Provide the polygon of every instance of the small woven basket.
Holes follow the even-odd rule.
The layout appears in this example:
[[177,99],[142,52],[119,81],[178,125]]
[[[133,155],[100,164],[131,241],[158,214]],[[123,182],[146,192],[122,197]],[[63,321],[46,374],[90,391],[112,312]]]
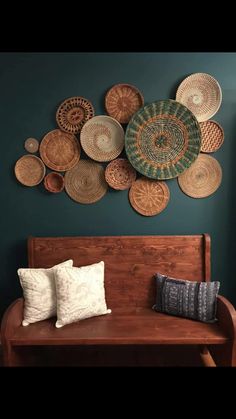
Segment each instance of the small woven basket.
[[39,147],[39,143],[37,139],[33,138],[29,138],[25,140],[24,146],[27,152],[28,151],[30,153],[36,153],[38,151]]
[[64,188],[64,176],[56,172],[51,172],[47,174],[44,179],[44,185],[47,190],[52,193],[57,193],[61,192]]
[[200,124],[202,139],[201,147],[201,151],[206,153],[210,152],[214,152],[218,150],[222,145],[224,141],[224,133],[223,129],[220,125],[220,124],[215,121],[211,120],[203,122],[200,123]]
[[136,178],[136,171],[127,159],[120,158],[110,162],[106,168],[105,173],[105,178],[110,187],[117,190],[124,190],[130,188]]

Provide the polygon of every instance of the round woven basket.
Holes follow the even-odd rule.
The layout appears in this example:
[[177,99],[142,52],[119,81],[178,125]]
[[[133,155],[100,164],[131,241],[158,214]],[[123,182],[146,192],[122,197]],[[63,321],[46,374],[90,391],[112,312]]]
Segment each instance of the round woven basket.
[[176,177],[190,166],[200,152],[201,140],[201,134],[199,124],[192,112],[185,106],[173,100],[164,100],[152,103],[140,109],[132,118],[126,130],[125,141],[126,154],[133,167],[142,174],[150,178],[163,180]]
[[22,184],[26,186],[34,186],[39,184],[43,179],[45,175],[46,169],[44,164],[42,160],[38,157],[33,155],[28,154],[23,156],[16,162],[14,170],[15,171],[15,175],[18,181]]
[[149,179],[142,177],[134,182],[131,187],[129,191],[129,198],[131,205],[136,211],[142,215],[147,216],[153,216],[158,214],[163,211],[166,207],[169,201],[170,195],[169,189],[166,183],[162,181],[158,181]]
[[41,157],[44,162],[50,169],[58,171],[66,171],[70,169],[75,166],[78,162],[80,157],[81,148],[79,143],[77,139],[74,135],[64,132],[58,129],[51,131],[45,135],[40,144],[39,152]]
[[215,121],[211,120],[209,121],[201,122],[200,125],[202,137],[201,150],[203,152],[214,152],[218,150],[222,145],[224,141],[224,132],[222,127]]
[[221,88],[217,80],[210,75],[205,73],[194,73],[183,80],[177,89],[176,98],[177,101],[182,103],[190,109],[196,117],[199,122],[205,121],[211,118],[219,110],[222,100],[222,93]]
[[105,172],[105,178],[110,187],[117,190],[124,190],[130,188],[133,182],[135,181],[136,177],[136,171],[127,159],[120,158],[110,162],[107,166]]
[[118,121],[123,124],[128,123],[133,114],[139,110],[144,104],[144,100],[143,96],[139,90],[135,86],[128,84],[115,84],[107,93],[105,99],[105,106],[107,113]]
[[65,177],[65,189],[67,193],[71,198],[77,202],[84,204],[88,204],[96,202],[104,196],[107,191],[108,187],[106,180],[105,182],[104,168],[99,164],[91,161],[85,160],[80,160],[78,164],[70,170],[66,172]]
[[34,153],[38,151],[39,145],[39,143],[37,139],[33,138],[30,138],[26,139],[26,140],[24,144],[25,149],[30,153]]
[[222,177],[222,170],[220,165],[218,161],[214,158],[206,154],[200,154],[196,160],[189,169],[184,172],[178,179],[178,182],[181,189],[185,194],[193,198],[203,198],[208,196],[214,193],[219,187],[221,183]]
[[89,120],[83,127],[81,131],[80,137],[81,145],[87,155],[94,160],[101,162],[111,161],[117,157],[121,152],[124,146],[124,131],[120,123],[113,118],[109,116],[100,115],[102,116],[96,116]]
[[44,185],[47,190],[52,193],[57,193],[61,192],[64,188],[64,176],[56,172],[51,172],[47,174],[44,179]]
[[86,99],[82,97],[71,97],[62,102],[57,111],[56,116],[56,120],[61,130],[74,134],[78,133],[81,129],[85,123],[87,121],[94,116],[94,109],[92,103]]

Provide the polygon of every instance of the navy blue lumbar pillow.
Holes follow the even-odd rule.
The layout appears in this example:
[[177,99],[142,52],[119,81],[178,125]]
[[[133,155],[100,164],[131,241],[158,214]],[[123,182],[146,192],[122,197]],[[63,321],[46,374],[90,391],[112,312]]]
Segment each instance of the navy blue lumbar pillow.
[[172,278],[158,273],[155,275],[156,285],[156,304],[152,307],[155,311],[167,313],[172,315],[184,317],[211,323],[217,321],[216,316],[216,301],[220,286],[220,281],[208,282],[198,282]]

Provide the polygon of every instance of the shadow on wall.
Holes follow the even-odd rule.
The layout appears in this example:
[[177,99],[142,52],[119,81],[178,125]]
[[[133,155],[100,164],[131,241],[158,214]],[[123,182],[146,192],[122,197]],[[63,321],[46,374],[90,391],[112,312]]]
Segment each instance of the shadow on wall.
[[27,252],[27,240],[21,240],[16,242],[13,246],[6,248],[9,250],[5,255],[4,261],[5,267],[4,271],[6,276],[3,281],[2,285],[1,296],[0,313],[0,317],[2,317],[3,313],[12,302],[17,298],[22,297],[22,292],[16,269],[22,267],[28,267]]

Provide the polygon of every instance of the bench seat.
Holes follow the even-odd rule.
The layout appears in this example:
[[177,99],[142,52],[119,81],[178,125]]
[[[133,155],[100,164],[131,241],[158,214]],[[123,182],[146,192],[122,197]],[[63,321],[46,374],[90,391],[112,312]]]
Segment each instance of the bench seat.
[[220,328],[218,323],[213,324],[209,324],[155,312],[150,309],[138,308],[128,310],[118,309],[114,309],[112,314],[95,317],[71,324],[58,329],[55,326],[56,319],[54,318],[32,324],[26,327],[19,326],[10,338],[11,344],[15,346],[34,345],[124,345],[136,344],[134,345],[150,345],[157,344],[161,345],[192,344],[223,344],[227,342],[228,338]]
[[210,281],[210,238],[208,234],[189,236],[136,236],[28,238],[29,268],[48,268],[67,259],[73,259],[75,266],[89,265],[103,260],[105,265],[105,287],[107,307],[111,309],[113,313],[87,319],[58,328],[55,327],[56,317],[23,327],[23,298],[16,299],[7,309],[2,320],[1,331],[4,366],[11,366],[34,365],[38,362],[38,355],[43,358],[43,364],[52,365],[56,363],[63,366],[70,361],[76,366],[78,360],[84,365],[88,365],[86,355],[92,351],[94,363],[109,357],[109,365],[122,365],[127,354],[126,364],[149,365],[151,355],[154,361],[158,356],[162,357],[162,364],[166,365],[163,356],[168,355],[173,359],[183,350],[184,357],[196,350],[204,365],[236,366],[236,312],[231,303],[223,296],[217,296],[217,322],[210,324],[156,312],[151,308],[156,300],[156,292],[154,273],[159,272],[177,278],[187,279],[191,281]]

